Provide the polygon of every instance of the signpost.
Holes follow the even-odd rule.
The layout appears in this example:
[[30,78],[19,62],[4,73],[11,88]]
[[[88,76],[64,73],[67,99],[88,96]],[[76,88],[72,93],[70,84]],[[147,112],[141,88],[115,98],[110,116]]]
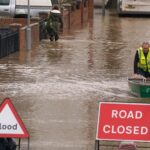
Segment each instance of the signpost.
[[[116,103],[104,102],[100,102],[99,107],[99,112],[97,128],[97,132],[96,139],[97,141],[102,140],[121,141],[133,141],[146,142],[150,142],[150,121],[149,116],[150,108],[150,104],[146,104],[128,103]],[[98,141],[98,146],[96,147],[99,147],[99,143]]]
[[104,17],[105,13],[105,0],[102,0],[102,14]]
[[28,0],[28,11],[27,24],[27,50],[31,50],[31,33],[30,20],[30,0]]
[[19,138],[19,150],[20,148],[20,139],[23,138],[28,138],[28,150],[29,150],[29,135],[22,121],[14,107],[11,101],[9,100],[11,99],[5,99],[1,105],[0,108],[0,138]]

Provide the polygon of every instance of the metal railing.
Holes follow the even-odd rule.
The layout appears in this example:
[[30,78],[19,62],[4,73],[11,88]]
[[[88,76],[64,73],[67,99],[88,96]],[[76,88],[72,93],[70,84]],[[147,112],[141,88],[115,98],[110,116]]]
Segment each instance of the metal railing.
[[19,35],[17,30],[15,31],[9,28],[0,28],[0,58],[7,56],[10,54],[15,52],[19,50]]

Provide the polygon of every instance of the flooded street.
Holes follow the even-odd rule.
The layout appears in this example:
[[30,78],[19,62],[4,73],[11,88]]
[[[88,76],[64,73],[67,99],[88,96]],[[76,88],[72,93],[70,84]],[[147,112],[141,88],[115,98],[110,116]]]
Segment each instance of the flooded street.
[[[31,150],[85,150],[93,150],[95,141],[97,117],[98,101],[103,98],[116,96],[123,97],[132,97],[128,91],[127,77],[133,74],[133,60],[136,48],[138,48],[143,41],[149,41],[150,33],[150,18],[130,18],[126,17],[120,18],[112,11],[107,11],[105,18],[101,14],[101,10],[95,10],[93,21],[89,21],[87,25],[82,27],[62,36],[58,42],[50,44],[49,40],[43,40],[37,49],[30,51],[21,51],[18,53],[13,54],[0,60],[0,96],[1,102],[4,98],[8,97],[12,100],[16,108],[27,128],[31,137]],[[104,149],[110,149],[105,147],[104,147]]]

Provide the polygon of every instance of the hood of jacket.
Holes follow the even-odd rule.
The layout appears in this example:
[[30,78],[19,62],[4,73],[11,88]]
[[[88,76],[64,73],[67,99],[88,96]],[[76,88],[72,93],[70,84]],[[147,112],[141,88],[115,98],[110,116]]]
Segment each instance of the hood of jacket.
[[51,10],[51,14],[52,13],[60,14],[61,12],[58,10]]

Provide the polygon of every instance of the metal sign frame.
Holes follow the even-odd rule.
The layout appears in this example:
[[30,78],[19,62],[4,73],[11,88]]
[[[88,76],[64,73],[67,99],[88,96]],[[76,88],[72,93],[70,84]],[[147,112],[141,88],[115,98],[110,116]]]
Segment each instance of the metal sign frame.
[[[21,150],[21,138],[19,138],[18,144],[17,147],[18,145],[18,150]],[[28,142],[27,141],[28,146],[27,144],[27,150],[30,150],[30,138],[27,138]]]

